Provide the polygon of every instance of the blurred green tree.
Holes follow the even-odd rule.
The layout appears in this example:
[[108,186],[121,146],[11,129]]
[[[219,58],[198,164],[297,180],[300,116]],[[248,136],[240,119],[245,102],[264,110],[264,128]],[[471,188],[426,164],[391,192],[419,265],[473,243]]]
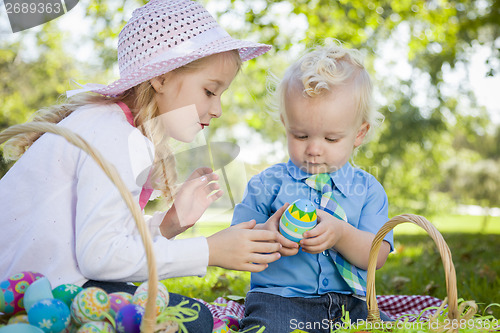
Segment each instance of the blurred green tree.
[[[36,34],[20,33],[20,37],[14,40],[0,40],[0,47],[0,95],[1,104],[0,117],[0,129],[29,120],[33,112],[45,106],[55,103],[66,89],[65,84],[76,74],[75,63],[63,50],[63,45],[65,38],[64,34],[56,34],[49,32],[54,30],[54,22],[49,22]],[[3,158],[2,152],[0,149],[0,177],[5,173],[10,165]],[[36,45],[30,49],[26,47],[27,40],[34,37]],[[32,53],[36,48],[37,54]]]
[[[465,68],[473,52],[481,46],[489,49],[485,75],[497,77],[499,68],[500,0],[404,0],[341,0],[337,1],[319,0],[310,1],[302,0],[227,0],[223,1],[201,0],[233,36],[272,44],[275,48],[265,56],[247,63],[224,98],[225,115],[210,127],[209,137],[229,139],[243,124],[268,142],[284,142],[283,130],[270,111],[268,86],[270,73],[280,76],[285,68],[307,48],[336,39],[367,54],[367,65],[374,78],[379,108],[386,119],[377,137],[361,149],[354,161],[361,167],[369,168],[385,186],[389,196],[392,214],[401,212],[430,213],[443,208],[444,195],[440,186],[447,178],[445,163],[458,154],[464,145],[453,146],[456,128],[472,129],[462,139],[474,146],[474,133],[487,132],[489,128],[488,115],[477,104],[471,86],[466,82],[445,82],[446,73],[458,67]],[[115,78],[113,71],[116,60],[116,45],[118,33],[134,8],[147,1],[81,0],[86,19],[92,22],[87,33],[95,51],[93,64],[78,63],[66,55],[63,45],[71,36],[53,33],[56,20],[43,26],[35,36],[38,46],[35,53],[24,59],[21,42],[30,32],[22,32],[14,42],[1,42],[0,61],[1,75],[0,98],[3,102],[0,117],[0,128],[27,120],[33,111],[56,101],[59,95],[71,87],[67,84],[71,78],[83,77],[94,82],[106,83]],[[479,154],[494,160],[498,158],[498,148]],[[401,59],[408,64],[409,70],[401,71],[397,62]],[[392,54],[393,59],[385,62],[379,60]],[[473,149],[484,150],[484,146],[476,144]],[[2,163],[0,173],[8,167]],[[475,116],[463,117],[473,111]],[[253,136],[246,136],[251,143]]]
[[483,221],[481,230],[485,231],[489,221],[492,207],[500,207],[500,152],[498,144],[500,137],[500,126],[490,133],[476,132],[483,127],[477,125],[477,119],[462,123],[469,125],[459,128],[455,128],[453,145],[458,152],[444,164],[447,176],[445,180],[441,185],[443,191],[451,193],[454,200],[469,205],[477,205],[483,207]]
[[[430,214],[450,207],[451,201],[439,191],[439,186],[446,178],[445,162],[458,152],[452,150],[454,126],[475,126],[485,132],[489,126],[487,113],[477,105],[474,94],[468,82],[454,82],[459,91],[450,95],[449,83],[444,81],[445,74],[456,67],[466,67],[472,53],[480,46],[487,46],[491,52],[486,61],[488,76],[498,75],[499,66],[500,1],[398,1],[394,0],[286,1],[245,2],[238,0],[231,0],[231,6],[219,12],[221,18],[243,12],[250,23],[244,30],[239,26],[231,33],[244,36],[256,35],[260,41],[272,44],[275,48],[275,55],[258,61],[259,66],[268,61],[273,72],[279,72],[307,47],[322,44],[332,38],[342,41],[347,45],[365,51],[369,68],[374,77],[380,108],[386,119],[378,137],[371,143],[363,147],[355,159],[357,164],[375,173],[388,192],[392,214],[404,211]],[[272,140],[283,139],[282,130],[261,111],[262,107],[254,100],[261,100],[266,91],[260,90],[255,93],[256,99],[249,101],[244,118],[248,125]],[[382,72],[377,64],[378,58],[387,56],[389,52],[397,53],[396,57],[404,57],[410,66],[409,76],[398,73],[398,61],[388,62]],[[248,81],[260,82],[262,73],[251,70]],[[474,117],[460,117],[463,112],[476,113]],[[458,116],[467,123],[457,122]]]

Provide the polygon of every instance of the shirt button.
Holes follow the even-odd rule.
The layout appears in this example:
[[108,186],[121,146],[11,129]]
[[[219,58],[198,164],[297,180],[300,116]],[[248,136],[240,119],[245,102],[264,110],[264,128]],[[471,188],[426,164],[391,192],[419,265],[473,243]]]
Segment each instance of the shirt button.
[[328,256],[329,255],[327,250],[326,250],[321,253],[325,256]]
[[326,286],[328,285],[328,281],[329,282],[327,278],[325,278],[325,280],[324,278],[322,282],[323,286],[327,287]]

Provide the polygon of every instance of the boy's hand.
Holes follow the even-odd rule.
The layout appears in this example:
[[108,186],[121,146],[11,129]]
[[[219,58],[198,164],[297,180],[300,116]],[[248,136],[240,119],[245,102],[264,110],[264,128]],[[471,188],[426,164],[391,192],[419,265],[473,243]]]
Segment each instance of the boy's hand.
[[174,203],[165,216],[160,227],[160,229],[164,237],[171,238],[181,233],[194,225],[199,219],[211,203],[218,199],[222,196],[223,191],[219,190],[218,175],[214,173],[212,169],[207,167],[202,167],[195,170],[180,188],[176,195]]
[[343,221],[334,217],[325,211],[317,209],[318,223],[316,227],[308,231],[303,234],[304,238],[300,241],[303,251],[312,254],[320,253],[333,247],[343,235]]
[[282,256],[291,256],[297,254],[299,247],[297,243],[287,239],[279,231],[279,225],[280,219],[282,215],[289,205],[290,204],[286,203],[275,212],[265,223],[261,224],[257,224],[254,229],[261,230],[267,230],[272,231],[277,233],[277,240],[282,246],[279,252]]

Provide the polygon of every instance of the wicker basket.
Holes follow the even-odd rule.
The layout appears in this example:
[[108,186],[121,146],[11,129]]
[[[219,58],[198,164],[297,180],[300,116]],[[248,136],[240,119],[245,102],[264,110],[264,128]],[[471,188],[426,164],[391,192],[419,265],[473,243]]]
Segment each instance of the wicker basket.
[[[456,275],[451,253],[447,244],[437,229],[428,220],[421,216],[409,214],[404,214],[395,217],[385,223],[376,235],[372,243],[369,258],[367,281],[367,294],[368,322],[376,322],[380,321],[380,313],[376,299],[375,280],[375,274],[378,255],[383,238],[397,225],[408,222],[423,228],[434,241],[438,248],[443,263],[446,282],[447,296],[439,310],[443,309],[447,302],[448,305],[448,317],[451,322],[470,319],[477,312],[477,305],[472,301],[463,303],[459,310],[458,305]],[[469,310],[461,318],[460,316],[466,306],[470,306]],[[457,332],[459,329],[452,329],[448,332]]]
[[9,127],[0,133],[0,145],[15,135],[31,132],[48,132],[62,136],[69,142],[80,148],[91,156],[102,169],[118,189],[121,195],[125,201],[133,216],[142,239],[146,254],[148,269],[148,298],[146,303],[145,310],[141,325],[141,332],[147,333],[151,333],[155,331],[172,332],[177,331],[177,328],[166,328],[165,324],[161,327],[156,327],[156,299],[158,291],[158,279],[156,261],[154,256],[151,236],[145,222],[140,208],[138,204],[134,199],[118,173],[115,167],[106,161],[104,157],[81,137],[66,128],[45,122],[33,122]]

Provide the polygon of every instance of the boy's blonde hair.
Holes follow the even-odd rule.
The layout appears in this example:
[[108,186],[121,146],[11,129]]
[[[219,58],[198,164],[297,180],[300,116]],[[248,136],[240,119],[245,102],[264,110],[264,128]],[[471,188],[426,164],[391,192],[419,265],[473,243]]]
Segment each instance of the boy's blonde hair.
[[[41,109],[34,113],[32,122],[42,122],[58,123],[80,107],[90,104],[106,105],[118,102],[123,102],[133,96],[135,101],[136,110],[132,110],[134,118],[134,124],[155,146],[155,156],[151,176],[153,188],[161,191],[168,202],[172,202],[175,194],[177,178],[174,155],[166,137],[160,121],[153,120],[161,114],[155,99],[156,92],[148,80],[128,90],[116,97],[108,97],[90,93],[76,95],[69,99],[65,103]],[[40,137],[43,133],[25,133],[15,136],[6,142],[3,152],[6,159],[13,160],[19,159],[30,146]],[[202,69],[208,59],[218,54],[214,54],[194,61],[172,71],[175,75],[190,72]],[[223,61],[230,61],[240,68],[242,63],[238,50],[232,50],[224,54]]]
[[286,107],[286,97],[290,89],[299,87],[305,97],[315,98],[324,96],[330,92],[333,87],[341,85],[352,84],[357,104],[357,111],[362,123],[366,122],[371,126],[365,138],[365,143],[369,140],[374,128],[379,126],[383,119],[383,115],[374,109],[372,91],[373,89],[371,80],[369,75],[363,64],[363,55],[357,50],[344,48],[340,42],[331,45],[319,47],[311,49],[301,58],[287,69],[282,80],[278,85],[275,92],[277,98],[278,108],[281,115],[285,117]]

